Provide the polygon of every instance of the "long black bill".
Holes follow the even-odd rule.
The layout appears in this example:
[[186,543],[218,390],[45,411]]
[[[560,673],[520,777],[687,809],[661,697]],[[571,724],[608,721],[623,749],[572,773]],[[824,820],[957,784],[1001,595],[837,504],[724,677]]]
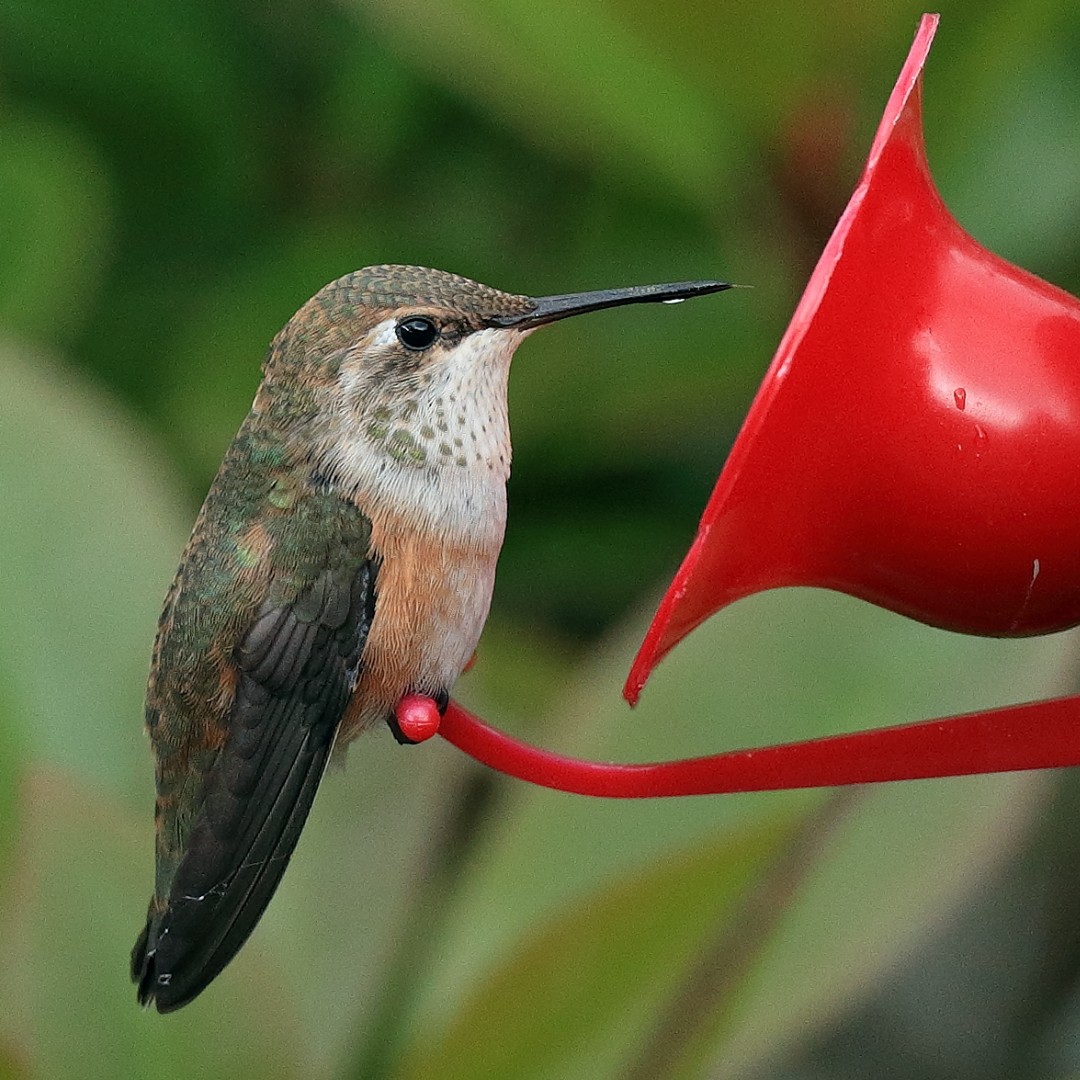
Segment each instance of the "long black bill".
[[529,329],[575,315],[622,305],[659,302],[677,303],[690,298],[733,288],[732,283],[715,281],[697,281],[632,287],[550,296],[535,298],[533,310],[520,315],[500,316],[488,320],[488,326],[499,328]]

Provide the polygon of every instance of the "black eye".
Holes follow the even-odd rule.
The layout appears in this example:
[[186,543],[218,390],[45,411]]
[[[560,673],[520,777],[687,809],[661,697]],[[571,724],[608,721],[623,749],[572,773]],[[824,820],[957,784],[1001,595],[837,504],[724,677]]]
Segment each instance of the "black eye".
[[403,320],[397,324],[396,329],[397,336],[401,343],[407,348],[414,351],[422,351],[430,347],[439,335],[439,329],[432,320],[426,317],[414,316]]

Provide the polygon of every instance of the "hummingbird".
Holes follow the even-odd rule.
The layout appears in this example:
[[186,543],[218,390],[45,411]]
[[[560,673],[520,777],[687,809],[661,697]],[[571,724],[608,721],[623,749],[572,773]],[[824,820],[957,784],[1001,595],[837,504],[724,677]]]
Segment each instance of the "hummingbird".
[[578,314],[626,304],[677,301],[730,288],[724,281],[701,281],[539,297],[510,294],[443,271],[399,265],[364,267],[328,284],[300,308],[270,344],[254,401],[210,487],[159,616],[144,716],[155,759],[156,876],[145,925],[132,951],[131,973],[140,1003],[164,1013],[189,1003],[222,971],[254,929],[287,867],[329,760],[361,733],[385,722],[397,736],[394,707],[408,693],[427,695],[444,711],[452,686],[472,657],[488,613],[506,521],[506,487],[511,457],[506,391],[511,358],[522,340],[540,326]]

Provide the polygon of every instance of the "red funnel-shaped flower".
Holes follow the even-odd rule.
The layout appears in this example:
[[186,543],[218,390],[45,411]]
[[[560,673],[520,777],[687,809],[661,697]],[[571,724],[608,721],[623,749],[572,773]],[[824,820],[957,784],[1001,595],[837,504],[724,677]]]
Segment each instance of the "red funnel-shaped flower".
[[693,628],[719,609],[749,594],[781,586],[810,585],[840,590],[927,623],[966,633],[999,636],[1040,634],[1080,623],[1080,306],[1076,299],[987,252],[960,228],[941,201],[928,171],[921,127],[921,73],[938,21],[926,15],[877,132],[863,176],[811,278],[714,490],[693,543],[646,636],[625,689],[632,702],[657,661]]

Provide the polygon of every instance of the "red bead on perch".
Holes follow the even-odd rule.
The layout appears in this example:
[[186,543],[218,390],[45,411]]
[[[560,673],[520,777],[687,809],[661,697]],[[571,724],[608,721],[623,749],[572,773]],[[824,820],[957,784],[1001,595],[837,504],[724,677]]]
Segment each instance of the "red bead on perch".
[[408,694],[401,699],[395,710],[395,718],[401,734],[411,743],[419,743],[429,739],[440,731],[441,718],[436,702],[429,697],[418,694]]

